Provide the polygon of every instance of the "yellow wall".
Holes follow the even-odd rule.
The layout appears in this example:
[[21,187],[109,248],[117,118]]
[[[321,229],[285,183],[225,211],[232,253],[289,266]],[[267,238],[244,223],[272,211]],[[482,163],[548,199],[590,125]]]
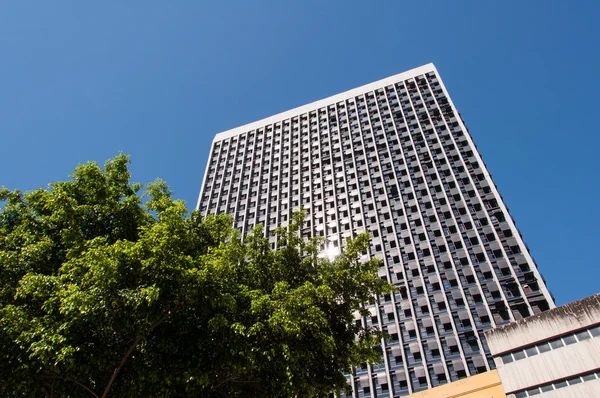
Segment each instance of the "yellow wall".
[[476,375],[437,387],[410,395],[406,398],[498,398],[506,398],[497,370],[493,370],[488,372]]

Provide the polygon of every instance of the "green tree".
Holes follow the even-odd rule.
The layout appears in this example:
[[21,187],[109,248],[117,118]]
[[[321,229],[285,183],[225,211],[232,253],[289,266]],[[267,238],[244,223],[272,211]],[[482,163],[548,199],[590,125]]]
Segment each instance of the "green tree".
[[259,226],[246,238],[240,237],[228,215],[202,217],[198,212],[189,213],[182,201],[174,200],[166,184],[159,180],[145,187],[145,203],[139,193],[143,186],[130,183],[128,156],[120,155],[106,163],[104,169],[93,163],[77,166],[70,180],[24,194],[0,188],[0,394],[4,396],[88,397],[125,396],[319,396],[348,387],[343,374],[356,364],[379,360],[374,347],[382,335],[353,323],[353,314],[374,301],[374,296],[391,291],[391,285],[377,277],[378,261],[359,261],[368,244],[367,234],[348,241],[344,251],[333,261],[318,256],[322,240],[304,240],[300,235],[305,213],[297,211],[288,227],[277,230],[278,248],[273,251]]

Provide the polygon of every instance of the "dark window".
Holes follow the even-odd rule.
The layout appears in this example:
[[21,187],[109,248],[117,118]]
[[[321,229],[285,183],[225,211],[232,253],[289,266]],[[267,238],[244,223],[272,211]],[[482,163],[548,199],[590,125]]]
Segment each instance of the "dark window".
[[589,339],[590,337],[590,336],[587,330],[586,331],[582,331],[576,334],[577,338],[579,341],[583,341]]
[[555,388],[558,389],[562,388],[567,387],[567,382],[563,380],[564,381],[562,381],[555,383],[554,384]]
[[529,357],[537,355],[538,353],[536,349],[536,347],[530,347],[526,349],[525,350],[526,355],[527,353],[527,357]]
[[567,380],[567,381],[569,385],[573,385],[578,384],[582,382],[580,377],[576,377],[572,378]]
[[577,340],[574,335],[571,335],[563,337],[563,340],[566,346],[567,345],[573,344],[577,342]]
[[541,389],[542,392],[546,392],[553,391],[554,389],[553,385],[551,383],[550,385],[542,386]]
[[548,343],[542,343],[537,346],[537,347],[540,353],[544,353],[545,352],[550,351],[551,348],[550,347]]
[[587,381],[595,380],[596,378],[595,374],[593,373],[582,376],[584,382]]
[[556,340],[550,341],[550,345],[552,348],[553,349],[557,349],[563,346],[564,345],[562,341],[563,340],[558,339]]

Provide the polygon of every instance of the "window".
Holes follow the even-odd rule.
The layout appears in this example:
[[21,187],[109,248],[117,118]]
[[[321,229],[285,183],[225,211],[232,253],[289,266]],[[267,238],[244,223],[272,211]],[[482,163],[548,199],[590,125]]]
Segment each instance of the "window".
[[576,334],[578,341],[584,341],[590,338],[590,335],[586,329],[585,331],[584,331],[577,333]]
[[563,344],[562,340],[558,339],[550,342],[550,345],[552,349],[556,349],[562,347],[563,345]]
[[583,375],[582,378],[584,382],[589,381],[596,379],[596,375],[593,373],[589,373],[591,374]]
[[573,344],[577,342],[577,340],[574,335],[571,335],[563,337],[563,342],[564,340],[565,345],[569,345]]
[[513,362],[512,355],[513,354],[505,354],[500,357],[501,360],[502,358],[502,363],[505,364]]
[[567,381],[570,386],[573,385],[581,383],[582,381],[580,377],[576,377],[572,378],[567,380]]
[[546,352],[551,350],[551,348],[549,344],[547,343],[542,343],[537,346],[539,352],[542,353]]
[[535,346],[534,347],[530,347],[526,349],[525,348],[525,352],[527,356],[528,357],[534,356],[539,354]]

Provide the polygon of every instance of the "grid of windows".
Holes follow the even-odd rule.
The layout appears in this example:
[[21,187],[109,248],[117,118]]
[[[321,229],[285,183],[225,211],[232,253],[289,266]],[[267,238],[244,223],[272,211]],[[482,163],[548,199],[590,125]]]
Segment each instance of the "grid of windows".
[[402,396],[490,369],[494,364],[483,335],[484,330],[554,307],[554,303],[458,113],[455,109],[434,67],[430,64],[413,70],[250,125],[217,135],[213,143],[198,206],[203,213],[230,213],[234,218],[234,224],[243,234],[260,223],[274,248],[277,243],[272,231],[279,225],[287,225],[294,210],[302,206],[308,210],[309,218],[302,232],[306,237],[317,235],[327,237],[331,249],[339,250],[347,238],[368,230],[372,236],[369,255],[383,259],[380,276],[399,286],[397,292],[379,298],[379,305],[371,308],[371,316],[356,321],[386,331],[390,336],[382,347],[382,364],[355,368],[350,378],[356,396]]
[[503,364],[506,364],[517,361],[524,358],[535,356],[542,353],[587,340],[593,337],[600,337],[600,325],[588,329],[580,330],[574,333],[567,334],[557,338],[532,345],[526,347],[512,352],[501,355],[500,358]]
[[548,392],[590,381],[600,379],[600,371],[596,371],[564,379],[555,381],[516,392],[509,394],[508,398],[524,398],[539,395]]

